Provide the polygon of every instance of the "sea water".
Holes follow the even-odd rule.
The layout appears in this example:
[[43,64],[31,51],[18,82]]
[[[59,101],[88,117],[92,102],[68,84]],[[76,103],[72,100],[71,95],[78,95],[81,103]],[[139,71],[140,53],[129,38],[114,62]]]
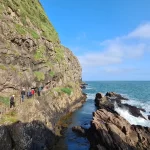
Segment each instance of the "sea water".
[[[81,137],[75,133],[71,130],[72,126],[76,126],[77,125],[82,126],[86,128],[90,128],[90,122],[92,119],[92,112],[96,111],[95,105],[94,104],[95,94],[99,92],[103,93],[104,96],[107,92],[116,92],[129,99],[128,101],[124,101],[124,103],[128,103],[128,104],[142,108],[143,108],[147,111],[145,113],[141,112],[147,119],[147,115],[150,115],[150,81],[87,81],[86,83],[88,84],[87,88],[82,91],[87,94],[87,99],[83,106],[79,109],[73,113],[72,120],[72,122],[69,127],[66,131],[64,136],[65,138],[64,139],[65,149],[70,150],[88,150],[90,145],[86,137]],[[150,127],[150,121],[139,117],[138,118],[131,115],[128,110],[124,110],[119,108],[120,107],[115,106],[115,110],[123,117],[131,123],[129,124],[141,125]]]

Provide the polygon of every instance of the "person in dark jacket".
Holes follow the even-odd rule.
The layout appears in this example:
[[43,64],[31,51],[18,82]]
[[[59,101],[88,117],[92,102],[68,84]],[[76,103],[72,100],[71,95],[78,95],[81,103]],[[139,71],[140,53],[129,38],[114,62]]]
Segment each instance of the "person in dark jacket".
[[15,95],[12,95],[10,99],[10,108],[15,107]]
[[21,101],[24,102],[25,97],[26,93],[24,88],[21,92]]
[[41,95],[42,87],[39,87],[38,90],[38,96],[40,96]]

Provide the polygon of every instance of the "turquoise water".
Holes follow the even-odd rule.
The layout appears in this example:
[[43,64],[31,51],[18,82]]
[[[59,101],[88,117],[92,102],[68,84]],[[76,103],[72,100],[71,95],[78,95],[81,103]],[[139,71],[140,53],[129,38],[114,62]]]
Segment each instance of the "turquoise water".
[[[65,133],[65,138],[64,140],[66,147],[65,149],[70,150],[88,150],[89,148],[89,143],[87,139],[79,136],[76,134],[72,132],[71,127],[73,126],[80,125],[86,128],[89,128],[91,119],[92,119],[92,114],[96,109],[94,103],[95,93],[100,92],[104,94],[111,91],[122,94],[125,97],[129,98],[129,101],[126,102],[132,105],[144,108],[146,111],[146,113],[142,115],[145,115],[150,114],[150,81],[93,81],[87,81],[86,83],[88,84],[87,89],[83,90],[87,95],[88,96],[86,101],[82,107],[73,114],[72,119],[72,123],[69,127]],[[150,126],[150,121],[142,119],[143,118],[138,118],[131,116],[127,110],[123,110],[118,108],[115,110],[118,111],[122,117],[123,116],[126,119],[132,124],[140,124],[144,126]]]
[[128,103],[135,106],[142,107],[148,111],[146,112],[150,112],[150,81],[100,81],[98,82],[87,82],[88,84],[87,90],[84,92],[86,92],[90,95],[88,96],[94,97],[96,92],[102,92],[104,95],[107,91],[111,91],[122,94],[125,97],[129,98],[129,102]]

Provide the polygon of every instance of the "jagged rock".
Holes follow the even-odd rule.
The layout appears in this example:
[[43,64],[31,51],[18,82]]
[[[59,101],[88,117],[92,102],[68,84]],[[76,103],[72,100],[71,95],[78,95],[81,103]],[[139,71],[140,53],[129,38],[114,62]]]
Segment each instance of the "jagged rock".
[[0,139],[1,142],[0,147],[1,150],[13,150],[11,149],[20,150],[26,149],[29,150],[48,150],[52,148],[56,138],[53,132],[46,127],[42,122],[38,121],[32,121],[34,122],[26,123],[18,122],[11,125],[3,126],[0,127],[0,132],[3,131],[3,136],[0,136],[0,138],[4,138],[2,139]]
[[128,99],[123,97],[119,94],[112,92],[107,92],[105,96],[112,97],[110,98],[123,100],[128,100]]
[[80,85],[81,89],[86,89],[86,86],[84,85]]
[[91,144],[91,147],[96,150],[96,149],[100,150],[104,149],[109,150],[117,150],[115,149],[122,150],[120,149],[125,150],[149,150],[150,140],[150,128],[146,127],[131,125],[125,119],[120,116],[116,114],[111,113],[104,109],[99,109],[101,110],[97,110],[94,114],[93,120],[92,120],[90,129],[88,131],[88,138]]
[[114,104],[115,103],[116,103],[118,107],[126,109],[130,112],[130,114],[136,117],[141,117],[145,119],[146,119],[142,114],[140,111],[146,112],[145,111],[145,110],[141,108],[138,108],[134,106],[132,106],[128,104],[122,104],[121,101],[123,100],[127,100],[127,99],[123,97],[119,94],[112,92],[107,92],[105,96],[104,97],[101,93],[97,93],[95,99],[95,105],[100,109],[106,109],[106,110],[111,112],[114,113],[118,113],[113,109],[115,109]]
[[81,136],[85,136],[86,134],[86,129],[82,128],[84,127],[78,126],[74,126],[73,128],[72,126],[72,131],[73,131],[81,135]]
[[6,126],[0,126],[0,150],[12,150],[12,146],[13,144],[12,140],[10,136],[10,132],[9,134],[8,130]]
[[99,92],[99,93],[96,94],[95,100],[99,100],[99,99],[103,98],[103,94]]
[[86,86],[89,85],[81,81],[82,82],[80,86],[82,90],[83,89],[86,89]]
[[150,120],[150,115],[148,115],[148,119]]
[[145,113],[145,110],[140,108],[138,108],[134,106],[132,106],[128,104],[118,104],[118,106],[129,111],[131,114],[132,115],[136,117],[141,117],[145,119],[146,119],[141,113],[140,111],[144,111]]

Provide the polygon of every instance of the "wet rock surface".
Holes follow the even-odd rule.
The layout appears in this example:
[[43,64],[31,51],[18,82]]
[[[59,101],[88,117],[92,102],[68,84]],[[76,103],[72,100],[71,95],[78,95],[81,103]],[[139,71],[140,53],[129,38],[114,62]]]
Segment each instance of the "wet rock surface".
[[84,127],[78,126],[74,126],[73,128],[72,126],[72,131],[73,131],[77,133],[81,136],[86,136],[86,129],[82,128]]
[[150,129],[149,127],[145,127],[138,125],[132,125],[125,119],[118,114],[115,110],[116,105],[122,109],[128,109],[131,114],[132,115],[136,117],[141,117],[145,119],[140,112],[141,111],[145,111],[144,109],[133,106],[126,104],[122,104],[121,102],[122,100],[126,100],[128,99],[124,98],[119,94],[113,93],[115,92],[109,92],[111,93],[107,93],[104,97],[102,93],[97,93],[95,99],[95,105],[96,105],[98,109],[97,111],[93,113],[93,119],[92,119],[90,128],[86,130],[81,127],[73,127],[76,129],[72,131],[74,131],[78,133],[84,133],[87,137],[90,143],[91,147],[92,150],[150,150]]
[[128,121],[127,121],[122,117],[116,114],[114,114],[104,109],[99,109],[101,110],[97,110],[93,115],[93,120],[92,120],[90,129],[88,131],[88,138],[91,144],[91,147],[94,149],[103,150],[149,150],[150,148],[150,128],[146,127],[138,126],[134,125],[130,125]]
[[122,108],[123,109],[127,109],[130,113],[132,115],[136,117],[141,117],[145,119],[147,119],[142,115],[141,111],[145,112],[145,110],[141,108],[138,108],[134,106],[132,106],[128,104],[120,103],[123,101],[129,100],[128,99],[123,97],[119,94],[112,92],[107,92],[105,96],[104,97],[101,93],[97,93],[95,99],[95,105],[100,109],[105,109],[114,113],[115,113],[115,106],[118,107]]

